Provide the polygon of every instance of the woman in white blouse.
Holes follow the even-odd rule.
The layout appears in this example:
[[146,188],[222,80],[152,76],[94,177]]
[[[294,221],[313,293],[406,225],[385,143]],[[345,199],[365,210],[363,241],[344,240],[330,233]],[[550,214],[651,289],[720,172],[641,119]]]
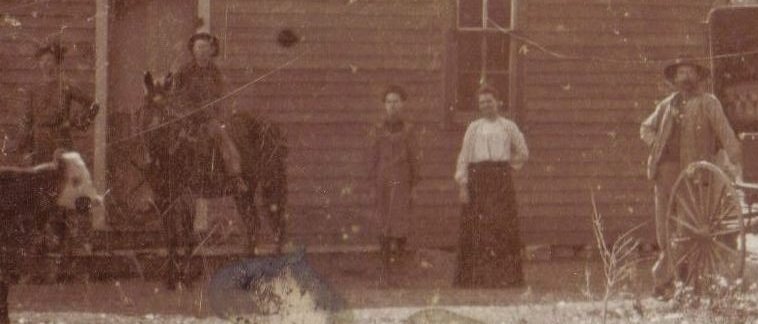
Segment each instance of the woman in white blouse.
[[515,192],[512,180],[513,171],[521,168],[528,158],[528,150],[523,135],[515,123],[499,115],[499,109],[502,104],[495,88],[483,87],[478,92],[478,105],[482,117],[472,122],[467,129],[457,163],[455,178],[460,187],[460,199],[464,205],[462,215],[459,258],[455,285],[463,287],[518,287],[524,283],[521,261],[521,252],[522,244],[520,239]]

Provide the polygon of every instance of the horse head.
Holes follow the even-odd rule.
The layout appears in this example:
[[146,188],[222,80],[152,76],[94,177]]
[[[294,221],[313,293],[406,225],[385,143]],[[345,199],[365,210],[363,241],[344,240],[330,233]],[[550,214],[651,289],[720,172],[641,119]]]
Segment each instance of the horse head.
[[144,91],[143,104],[141,111],[141,119],[142,127],[155,127],[157,123],[164,122],[168,117],[168,101],[171,94],[173,80],[170,72],[162,79],[154,79],[152,73],[148,71],[144,73],[143,86]]
[[137,114],[138,125],[149,150],[154,159],[160,156],[171,146],[176,146],[177,134],[181,131],[181,126],[176,121],[179,117],[174,110],[173,81],[172,74],[168,73],[163,79],[155,79],[150,71],[144,72],[143,85],[144,94],[142,104]]

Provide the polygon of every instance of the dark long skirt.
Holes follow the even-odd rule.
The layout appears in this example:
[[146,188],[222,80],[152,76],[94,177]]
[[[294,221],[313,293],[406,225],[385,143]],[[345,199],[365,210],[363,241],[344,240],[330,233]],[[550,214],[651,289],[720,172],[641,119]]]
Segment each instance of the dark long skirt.
[[455,286],[464,287],[496,288],[505,287],[518,287],[524,284],[521,256],[522,243],[520,237],[514,188],[511,176],[512,168],[507,162],[480,162],[469,165],[469,181],[468,186],[470,202],[463,206],[461,223],[458,262],[455,281]]

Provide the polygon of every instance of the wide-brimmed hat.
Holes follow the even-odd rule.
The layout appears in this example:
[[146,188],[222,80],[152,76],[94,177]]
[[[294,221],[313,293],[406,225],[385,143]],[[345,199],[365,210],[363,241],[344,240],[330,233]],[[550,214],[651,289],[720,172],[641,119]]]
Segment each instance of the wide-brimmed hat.
[[669,64],[664,68],[664,75],[667,81],[673,83],[677,68],[681,66],[691,66],[695,68],[698,73],[701,80],[708,78],[710,75],[710,70],[703,65],[699,64],[698,60],[691,56],[682,55]]
[[216,57],[219,53],[219,39],[214,36],[208,33],[204,32],[199,32],[190,37],[187,45],[190,52],[192,52],[195,42],[199,40],[207,40],[214,49],[214,53],[213,51],[212,57]]

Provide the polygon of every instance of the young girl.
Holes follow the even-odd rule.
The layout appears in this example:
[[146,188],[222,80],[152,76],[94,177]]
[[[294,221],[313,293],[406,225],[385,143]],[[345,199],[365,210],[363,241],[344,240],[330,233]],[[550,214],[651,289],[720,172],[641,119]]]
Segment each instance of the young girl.
[[375,126],[372,165],[372,174],[376,188],[376,207],[382,228],[379,240],[382,260],[381,282],[385,283],[391,267],[401,258],[406,258],[407,240],[411,223],[411,192],[418,179],[417,165],[419,156],[416,144],[416,140],[412,125],[403,118],[402,112],[407,96],[403,88],[394,85],[388,87],[382,96],[386,113],[383,120]]

